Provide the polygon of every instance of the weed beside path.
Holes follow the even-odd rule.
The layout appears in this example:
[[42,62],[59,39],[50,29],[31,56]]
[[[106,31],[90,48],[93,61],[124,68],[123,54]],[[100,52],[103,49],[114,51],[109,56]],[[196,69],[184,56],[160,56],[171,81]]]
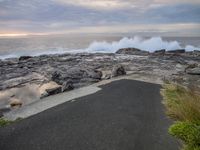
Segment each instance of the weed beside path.
[[164,104],[166,108],[166,112],[169,117],[175,120],[175,122],[169,129],[169,133],[173,136],[181,140],[184,144],[183,149],[186,150],[200,150],[200,96],[197,91],[199,90],[197,90],[188,88],[178,85],[168,83],[163,85],[163,90],[162,88],[161,93],[163,97],[163,104]]

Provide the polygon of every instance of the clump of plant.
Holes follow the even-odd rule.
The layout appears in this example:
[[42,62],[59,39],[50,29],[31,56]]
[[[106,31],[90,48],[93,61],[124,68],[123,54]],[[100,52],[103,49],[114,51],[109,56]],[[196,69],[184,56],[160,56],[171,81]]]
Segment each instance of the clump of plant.
[[12,123],[22,120],[22,118],[17,118],[17,119],[13,121],[2,118],[0,118],[0,127],[1,127],[12,124]]
[[191,89],[178,85],[168,83],[164,85],[162,91],[161,89],[161,93],[163,96],[163,102],[165,106],[167,111],[166,110],[167,115],[174,119],[176,122],[169,129],[169,133],[175,137],[183,141],[185,146],[184,145],[184,150],[200,150],[200,96],[196,91],[195,89]]
[[193,150],[195,149],[200,150],[200,125],[198,124],[193,123],[189,122],[177,122],[169,128],[169,133],[177,138],[181,139],[187,146],[186,145],[185,149],[187,148],[189,150]]
[[14,121],[10,121],[3,118],[0,118],[0,127],[2,127],[10,124]]

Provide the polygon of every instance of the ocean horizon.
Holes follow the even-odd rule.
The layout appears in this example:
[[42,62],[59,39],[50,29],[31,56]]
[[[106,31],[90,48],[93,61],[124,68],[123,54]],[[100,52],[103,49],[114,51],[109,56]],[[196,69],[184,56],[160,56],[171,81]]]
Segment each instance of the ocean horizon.
[[101,34],[86,34],[84,35],[79,34],[75,35],[55,35],[31,36],[9,37],[0,37],[0,59],[3,59],[24,56],[35,56],[49,54],[75,53],[84,53],[82,52],[91,53],[115,53],[118,49],[132,47],[137,48],[151,52],[162,49],[170,50],[181,49],[186,49],[186,51],[200,50],[200,37],[192,37],[184,36],[186,37],[164,36],[149,36],[133,35],[115,34],[111,35]]

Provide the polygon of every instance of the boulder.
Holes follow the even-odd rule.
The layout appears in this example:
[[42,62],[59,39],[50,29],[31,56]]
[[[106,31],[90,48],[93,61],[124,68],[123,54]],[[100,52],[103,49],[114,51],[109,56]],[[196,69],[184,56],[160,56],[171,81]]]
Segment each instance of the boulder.
[[45,83],[43,83],[43,84],[39,86],[38,90],[40,95],[40,98],[43,98],[49,96],[49,92],[48,94],[47,90],[52,89],[53,89],[57,88],[62,87],[56,83],[52,81]]
[[86,76],[86,72],[84,68],[77,67],[73,67],[68,70],[67,71],[64,75],[63,73],[63,77],[68,78],[73,78],[80,79],[84,77],[85,74]]
[[192,63],[190,64],[185,68],[185,72],[190,69],[197,68],[198,66],[198,64],[196,63]]
[[71,79],[67,80],[67,81],[63,83],[62,88],[62,92],[69,91],[74,89],[73,81]]
[[60,72],[56,71],[52,73],[52,75],[51,80],[59,84],[60,84],[61,74]]
[[170,50],[166,52],[168,53],[173,54],[181,54],[186,52],[185,49],[178,49],[174,50]]
[[111,77],[118,77],[116,76],[126,75],[126,73],[125,68],[121,65],[117,65],[113,68]]
[[164,55],[166,51],[165,49],[163,49],[159,50],[154,51],[154,53],[152,54],[159,55]]
[[184,72],[185,70],[185,66],[179,63],[177,64],[176,65],[175,69],[176,67],[176,71],[180,72]]
[[145,51],[135,48],[125,48],[121,49],[120,48],[117,52],[116,50],[116,54],[122,54],[135,55],[147,55],[150,53],[146,51]]
[[33,57],[31,56],[21,56],[20,58],[19,56],[19,61],[22,61],[27,60]]
[[16,98],[12,98],[10,102],[10,106],[13,107],[21,107],[22,105],[22,101]]
[[62,87],[53,87],[55,88],[47,89],[46,88],[46,92],[48,93],[48,96],[58,94],[62,92]]
[[[74,83],[78,83],[82,81],[87,82],[94,81],[100,81],[102,76],[102,72],[94,69],[84,68],[76,67],[74,67],[69,69],[65,72],[59,72],[57,71],[52,74],[52,81],[54,81],[60,85],[63,85],[67,80],[72,79],[70,80]],[[85,80],[83,79],[87,79]],[[88,79],[88,81],[87,80]]]
[[103,75],[101,71],[95,70],[86,70],[87,75],[86,76],[93,79],[97,79],[101,80],[102,76]]
[[200,51],[198,50],[194,50],[193,53],[194,56],[200,56]]
[[74,82],[73,83],[81,81],[79,80],[85,77],[87,77],[87,75],[86,71],[78,67],[74,67],[72,68],[71,68],[65,71],[66,72],[55,71],[52,75],[51,80],[55,82],[60,85],[63,85],[63,83],[70,79]]
[[186,70],[186,73],[192,75],[200,75],[200,67],[195,67],[197,68],[190,68]]

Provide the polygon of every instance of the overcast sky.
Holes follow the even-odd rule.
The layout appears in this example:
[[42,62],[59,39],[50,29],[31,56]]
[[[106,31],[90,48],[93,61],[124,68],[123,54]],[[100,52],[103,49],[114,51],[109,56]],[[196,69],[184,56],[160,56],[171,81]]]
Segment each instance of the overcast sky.
[[143,32],[173,33],[179,35],[200,35],[200,0],[0,0],[0,34],[38,34],[61,33],[107,33]]

